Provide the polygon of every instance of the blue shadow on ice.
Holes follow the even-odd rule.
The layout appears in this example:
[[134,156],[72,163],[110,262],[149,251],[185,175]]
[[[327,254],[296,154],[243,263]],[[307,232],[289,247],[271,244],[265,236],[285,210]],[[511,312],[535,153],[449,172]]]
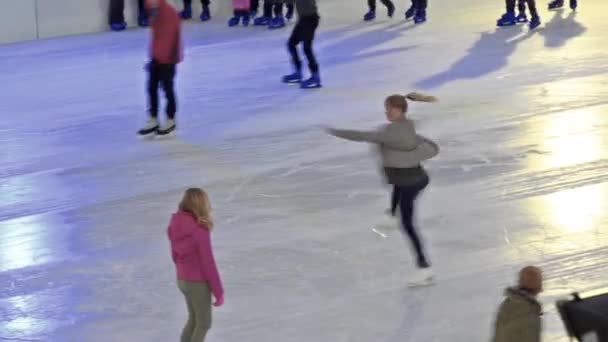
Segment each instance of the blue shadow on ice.
[[554,12],[554,16],[551,19],[539,33],[545,40],[544,45],[548,48],[559,48],[565,45],[570,40],[584,34],[587,29],[575,20],[576,12],[574,11],[570,12],[566,17],[563,17],[564,10],[559,10]]
[[497,29],[493,32],[485,32],[481,33],[479,40],[468,50],[467,54],[457,61],[447,70],[436,74],[415,83],[416,87],[424,89],[437,88],[442,86],[450,82],[461,79],[475,79],[499,70],[508,64],[508,59],[515,51],[518,44],[531,37],[534,32],[529,32],[523,33],[523,26]]

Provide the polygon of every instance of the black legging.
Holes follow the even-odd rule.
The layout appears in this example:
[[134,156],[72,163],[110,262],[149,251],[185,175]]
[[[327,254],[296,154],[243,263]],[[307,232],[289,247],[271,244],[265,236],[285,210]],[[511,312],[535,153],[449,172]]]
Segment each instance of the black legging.
[[[111,0],[110,3],[109,20],[109,24],[119,24],[125,22],[124,13],[124,0]],[[138,0],[138,6],[139,16],[146,16],[146,12],[144,6],[144,0]]]
[[316,30],[319,24],[320,17],[316,14],[311,16],[307,16],[299,17],[298,21],[296,24],[288,41],[288,48],[291,55],[293,64],[298,71],[300,71],[302,67],[302,63],[297,50],[297,46],[301,41],[303,44],[303,49],[308,61],[311,73],[317,73],[319,69],[313,50],[312,46]]
[[418,10],[422,10],[422,11],[426,10],[427,6],[428,5],[427,0],[412,0],[412,6]]
[[[263,17],[271,17],[273,16],[278,17],[283,16],[283,2],[276,0],[265,0],[263,8]],[[251,10],[256,12],[259,7],[259,0],[251,1]],[[287,3],[287,12],[293,15],[294,9],[294,5],[291,3]]]
[[149,106],[149,113],[151,117],[158,117],[159,98],[158,94],[159,84],[163,89],[167,99],[166,115],[170,119],[174,119],[177,108],[174,90],[174,79],[176,71],[176,67],[175,64],[162,64],[152,61],[149,66],[149,80],[148,84]]
[[[376,0],[368,0],[368,6],[370,11],[376,11]],[[394,8],[394,5],[391,0],[380,0],[381,3],[388,8]]]
[[415,184],[404,186],[394,186],[392,195],[391,208],[392,215],[395,215],[397,206],[399,206],[401,215],[402,226],[404,231],[408,236],[416,253],[417,261],[417,266],[421,268],[429,267],[430,265],[424,251],[422,244],[415,227],[414,222],[415,212],[414,208],[416,199],[420,192],[425,189],[429,182],[428,176],[426,176]]
[[[202,7],[203,6],[209,6],[210,4],[210,0],[201,0]],[[183,0],[184,5],[187,6],[191,6],[192,2],[192,0]]]
[[526,5],[527,3],[527,6],[530,12],[531,16],[535,17],[538,16],[535,0],[510,0],[506,0],[506,9],[507,13],[514,13],[515,11],[516,1],[517,1],[518,9],[520,13],[525,13]]

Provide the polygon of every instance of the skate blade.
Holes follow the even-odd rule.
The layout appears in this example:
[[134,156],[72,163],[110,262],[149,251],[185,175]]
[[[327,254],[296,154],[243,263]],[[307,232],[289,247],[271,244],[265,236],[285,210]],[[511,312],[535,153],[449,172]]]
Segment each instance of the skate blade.
[[408,288],[416,288],[432,286],[436,284],[434,280],[435,279],[428,279],[423,281],[417,282],[412,282],[408,283]]

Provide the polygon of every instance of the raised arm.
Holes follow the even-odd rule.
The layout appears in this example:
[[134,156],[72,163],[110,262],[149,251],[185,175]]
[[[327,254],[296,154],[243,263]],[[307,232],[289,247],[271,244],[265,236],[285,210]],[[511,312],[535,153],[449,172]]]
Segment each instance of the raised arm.
[[360,142],[367,142],[379,144],[385,143],[390,140],[390,137],[385,130],[364,131],[352,130],[348,130],[328,128],[327,131],[329,134],[343,139]]

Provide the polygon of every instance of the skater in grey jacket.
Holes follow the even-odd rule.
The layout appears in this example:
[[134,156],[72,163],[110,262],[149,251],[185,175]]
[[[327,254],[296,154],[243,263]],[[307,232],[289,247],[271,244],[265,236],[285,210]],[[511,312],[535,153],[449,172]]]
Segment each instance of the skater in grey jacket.
[[414,93],[406,95],[393,95],[388,97],[385,102],[386,116],[389,123],[376,130],[370,131],[362,131],[335,129],[328,129],[329,134],[348,140],[373,143],[378,145],[387,182],[393,186],[392,200],[390,214],[395,218],[398,205],[400,209],[401,219],[404,232],[408,235],[416,253],[417,266],[424,271],[411,284],[416,285],[422,282],[429,282],[432,278],[429,261],[414,225],[414,206],[417,196],[429,184],[429,177],[420,163],[437,155],[439,151],[438,146],[430,140],[417,134],[413,122],[406,117],[408,104],[407,99],[414,101],[433,102],[437,100],[433,97]]

